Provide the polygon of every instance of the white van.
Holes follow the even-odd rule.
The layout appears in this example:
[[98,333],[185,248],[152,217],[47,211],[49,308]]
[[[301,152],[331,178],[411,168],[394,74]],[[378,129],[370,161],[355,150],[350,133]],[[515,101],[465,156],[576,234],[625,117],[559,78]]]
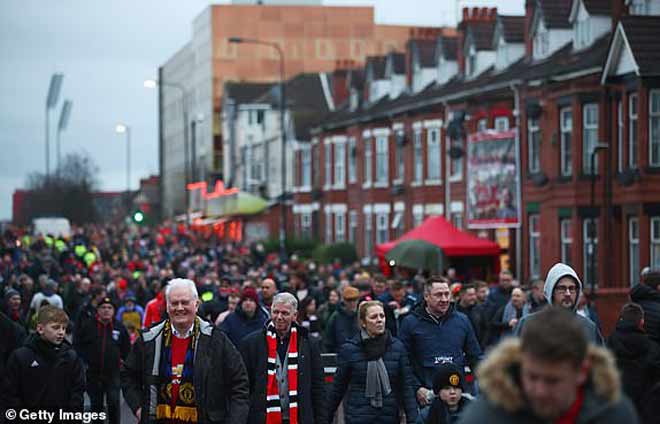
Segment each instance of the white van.
[[44,218],[37,218],[33,219],[33,235],[37,236],[42,235],[51,235],[57,237],[63,237],[68,238],[71,234],[71,226],[69,221],[67,218],[59,217],[46,217]]

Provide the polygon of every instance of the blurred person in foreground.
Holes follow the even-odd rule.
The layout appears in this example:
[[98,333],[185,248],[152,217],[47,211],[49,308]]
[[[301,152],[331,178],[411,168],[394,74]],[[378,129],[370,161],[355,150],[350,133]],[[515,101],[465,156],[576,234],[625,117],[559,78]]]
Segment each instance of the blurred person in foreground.
[[540,312],[523,328],[521,337],[506,339],[493,349],[476,371],[483,395],[472,403],[459,422],[464,424],[547,423],[612,424],[617,423],[638,424],[637,415],[630,401],[622,392],[619,376],[612,355],[606,350],[589,343],[581,323],[574,313],[559,307],[549,307]]

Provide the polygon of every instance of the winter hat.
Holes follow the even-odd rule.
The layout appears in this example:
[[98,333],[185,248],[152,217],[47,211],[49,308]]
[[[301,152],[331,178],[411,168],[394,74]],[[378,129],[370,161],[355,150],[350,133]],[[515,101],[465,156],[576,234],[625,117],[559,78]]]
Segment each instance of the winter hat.
[[433,391],[437,394],[445,387],[449,386],[462,389],[463,375],[459,367],[453,363],[449,362],[440,364],[436,369],[436,372],[433,379]]
[[127,288],[128,284],[127,280],[125,279],[120,279],[118,283],[118,288],[122,290],[124,290]]
[[17,296],[21,296],[19,292],[16,290],[12,288],[10,288],[5,291],[4,298],[5,302],[8,302],[12,297]]
[[360,295],[360,293],[358,289],[354,287],[350,286],[346,286],[343,290],[342,295],[342,299],[345,301],[350,301],[358,299]]
[[116,308],[111,298],[109,297],[104,297],[99,303],[96,308],[100,308],[102,305],[107,304],[111,305],[112,307],[116,309]]
[[256,303],[257,304],[259,304],[259,300],[257,292],[254,288],[250,287],[246,287],[242,292],[240,302],[241,300],[241,304],[245,299],[250,299]]

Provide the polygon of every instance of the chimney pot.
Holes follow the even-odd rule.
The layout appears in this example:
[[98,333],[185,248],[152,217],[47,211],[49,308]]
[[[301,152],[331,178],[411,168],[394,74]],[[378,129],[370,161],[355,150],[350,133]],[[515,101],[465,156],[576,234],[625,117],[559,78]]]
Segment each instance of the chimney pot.
[[480,20],[486,21],[489,20],[489,9],[486,7],[482,7],[480,10]]
[[497,7],[494,7],[490,9],[490,15],[491,19],[496,20],[497,16]]
[[469,18],[469,8],[465,7],[463,9],[463,21],[467,21]]

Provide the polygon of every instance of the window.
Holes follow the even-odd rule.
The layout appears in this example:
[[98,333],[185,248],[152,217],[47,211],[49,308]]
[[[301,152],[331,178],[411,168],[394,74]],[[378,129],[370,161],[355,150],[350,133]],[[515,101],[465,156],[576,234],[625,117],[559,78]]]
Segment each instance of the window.
[[488,119],[486,118],[481,118],[483,119],[479,119],[477,123],[477,132],[479,132],[486,131],[488,128]]
[[348,141],[348,179],[349,183],[355,183],[357,180],[357,166],[356,143],[356,139],[352,136]]
[[333,229],[333,224],[332,215],[331,211],[327,210],[326,209],[325,216],[325,221],[326,219],[325,226],[325,244],[332,244],[333,240],[332,241]]
[[371,184],[372,180],[372,157],[373,153],[372,146],[372,140],[368,138],[364,140],[364,149],[365,147],[364,156],[364,184]]
[[589,17],[585,19],[576,21],[574,29],[575,33],[574,35],[575,39],[575,46],[578,48],[582,48],[587,46],[591,43],[590,36],[590,22]]
[[317,146],[312,146],[313,168],[316,171],[312,175],[314,187],[320,187],[321,175],[320,168],[321,170],[320,157],[320,146],[316,145]]
[[560,112],[561,142],[560,151],[561,149],[561,176],[572,176],[572,164],[571,145],[572,129],[573,125],[572,122],[572,112],[571,108],[563,108]]
[[310,239],[312,235],[311,228],[311,221],[312,223],[311,214],[309,213],[304,213],[300,215],[301,223],[301,234],[302,238]]
[[652,268],[656,268],[660,267],[660,217],[652,217],[650,221],[651,233],[651,261],[650,265]]
[[423,161],[422,138],[421,131],[415,131],[414,134],[414,181],[418,183],[422,181],[423,177]]
[[598,218],[588,218],[583,220],[583,248],[584,270],[584,278],[583,283],[586,285],[592,284],[597,285],[597,280],[598,258],[597,252],[598,236]]
[[325,180],[325,185],[329,187],[332,183],[332,174],[331,176],[332,168],[332,144],[328,142],[324,146]]
[[263,181],[264,177],[263,173],[264,169],[264,161],[263,148],[261,145],[252,146],[250,162],[250,183],[255,184],[259,184]]
[[538,278],[541,274],[540,252],[541,248],[541,238],[539,220],[539,214],[534,214],[529,216],[529,255],[530,277],[533,278]]
[[571,265],[572,261],[573,230],[572,221],[569,217],[568,219],[560,219],[561,243],[561,262],[566,264]]
[[649,94],[649,166],[660,166],[660,90],[651,90]]
[[387,184],[388,178],[388,136],[378,136],[376,139],[376,182],[382,184]]
[[265,123],[264,116],[265,118],[265,111],[262,109],[253,109],[248,111],[248,124],[251,125],[262,125],[262,127]]
[[464,229],[463,228],[463,216],[462,212],[453,212],[455,213],[451,213],[451,222],[454,227],[460,230]]
[[628,98],[629,102],[629,137],[628,166],[633,169],[638,167],[638,148],[639,150],[638,141],[638,97],[637,93],[631,93]]
[[311,187],[311,146],[306,146],[308,147],[302,149],[301,154],[302,172],[301,185],[307,188]]
[[357,211],[350,211],[349,214],[349,242],[354,243],[356,242],[358,221]]
[[618,150],[617,167],[618,171],[621,172],[623,171],[624,157],[623,151],[624,153],[623,126],[623,104],[620,100],[617,103],[617,146]]
[[[592,173],[590,159],[591,161],[591,154],[597,143],[598,131],[598,105],[593,103],[583,105],[583,173],[589,175]],[[592,171],[597,173],[598,165],[598,158],[596,154],[594,162],[595,169]]]
[[424,219],[424,215],[422,210],[416,210],[414,211],[413,212],[413,228],[419,227],[418,226],[422,223]]
[[380,213],[376,215],[376,244],[381,244],[387,242],[389,239],[389,231],[388,233],[389,225],[389,213]]
[[628,220],[628,229],[629,251],[629,262],[630,282],[631,286],[638,284],[640,272],[640,255],[639,232],[639,220],[635,217],[630,217]]
[[364,216],[365,218],[364,230],[365,252],[365,256],[371,257],[372,252],[373,248],[373,244],[372,215],[365,212]]
[[541,172],[540,163],[540,145],[541,137],[538,118],[528,118],[528,170],[530,174]]
[[334,183],[336,187],[343,187],[345,184],[345,174],[346,152],[346,145],[340,142],[335,144],[334,171]]
[[402,131],[396,134],[395,162],[395,168],[396,172],[395,179],[400,182],[403,182],[405,175],[405,168],[404,149],[405,135]]
[[[463,157],[456,158],[450,158],[450,171],[452,180],[458,180],[462,178],[463,170]],[[463,149],[462,148],[462,139],[456,140],[451,140],[451,146]]]
[[496,131],[505,131],[509,130],[509,118],[504,116],[500,117],[496,117],[494,122],[494,126]]
[[345,212],[339,212],[335,214],[335,243],[345,242]]
[[441,173],[441,169],[440,158],[441,160],[440,141],[439,134],[440,132],[438,128],[432,128],[427,131],[427,174],[429,180],[437,181],[440,180]]
[[635,15],[644,15],[648,14],[648,7],[647,0],[631,0],[630,3],[629,8],[630,14]]

